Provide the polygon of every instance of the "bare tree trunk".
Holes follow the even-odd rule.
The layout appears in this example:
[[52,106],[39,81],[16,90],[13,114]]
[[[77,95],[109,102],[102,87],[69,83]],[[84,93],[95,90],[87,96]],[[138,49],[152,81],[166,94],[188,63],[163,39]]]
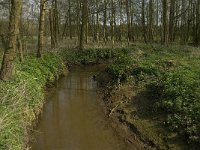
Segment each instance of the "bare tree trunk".
[[10,80],[12,78],[13,70],[13,62],[15,58],[16,54],[17,37],[19,33],[19,24],[21,12],[22,4],[22,0],[11,0],[11,10],[10,15],[9,32],[9,38],[7,48],[5,50],[2,63],[1,72],[0,76],[1,80]]
[[89,38],[89,21],[90,23],[89,13],[90,11],[88,7],[86,7],[86,19],[85,23],[86,21],[85,30],[85,44],[88,44]]
[[24,40],[23,41],[22,47],[24,55],[27,55],[28,54],[27,49],[27,42],[28,41]]
[[168,42],[168,33],[169,35],[168,28],[169,30],[168,25],[168,0],[163,0],[163,16],[162,20],[163,18],[162,23],[162,27],[163,31],[162,36],[163,34],[162,40],[162,44],[167,44]]
[[55,33],[54,29],[53,16],[53,12],[52,7],[49,11],[49,19],[50,27],[51,41],[51,47],[53,50],[56,46],[55,39],[55,37],[54,34],[55,36],[54,31]]
[[20,38],[20,36],[18,36],[17,41],[18,45],[17,43],[18,47],[19,55],[20,62],[24,61],[23,60],[23,49],[22,42]]
[[107,34],[106,36],[107,26],[107,0],[104,0],[104,8],[103,17],[104,15],[103,20],[103,36],[104,42],[106,45],[107,39]]
[[187,34],[186,33],[187,25],[186,18],[187,20],[186,14],[185,10],[186,12],[186,3],[188,3],[184,0],[182,0],[182,10],[181,8],[182,12],[184,12],[181,17],[181,44],[186,44],[187,40]]
[[68,14],[69,18],[69,35],[70,39],[73,39],[72,30],[72,22],[71,9],[71,0],[68,0],[69,6]]
[[123,4],[120,0],[119,4],[119,8],[120,18],[119,30],[118,37],[118,41],[122,42],[122,37],[123,33],[122,35],[123,25],[123,11],[122,13],[123,9],[122,11],[123,7]]
[[154,0],[149,0],[149,17],[148,32],[148,40],[151,44],[152,43],[154,39],[153,38],[153,31],[154,19],[153,15],[154,17],[154,5],[153,7],[154,3]]
[[114,37],[115,33],[114,34],[115,26],[115,11],[114,4],[114,0],[112,0],[111,3],[111,9],[112,7],[111,16],[111,36],[112,46],[113,49],[115,41],[115,35]]
[[159,26],[160,26],[159,23],[159,0],[156,0],[156,37],[153,39],[156,39],[157,42],[159,38],[159,33],[160,35],[159,30],[160,29]]
[[98,44],[99,42],[99,27],[100,29],[99,20],[99,2],[100,1],[96,0],[96,6],[97,10],[96,19],[96,28],[95,39]]
[[82,21],[81,22],[80,33],[79,46],[79,50],[83,50],[84,49],[84,45],[85,31],[86,23],[87,19],[86,21],[87,6],[87,0],[82,0],[82,18],[81,16]]
[[134,38],[134,6],[133,1],[135,0],[130,0],[130,10],[131,16],[130,14],[131,20],[131,41],[132,41],[136,40]]
[[63,38],[68,35],[67,34],[66,31],[67,33],[67,25],[69,29],[70,27],[69,26],[68,19],[68,15],[70,14],[67,13],[65,18],[65,22],[63,30],[62,37]]
[[193,39],[194,43],[195,46],[199,46],[200,44],[200,0],[198,0],[196,3],[196,8],[195,12],[196,10],[195,16],[196,16],[195,20],[194,29],[194,35]]
[[128,43],[128,45],[130,40],[131,42],[131,36],[132,38],[131,31],[131,25],[130,12],[130,5],[129,0],[126,0],[126,8],[127,22],[127,32],[128,38],[127,36]]
[[142,28],[143,32],[142,30],[143,34],[142,32],[143,36],[144,42],[147,43],[146,31],[145,18],[145,0],[142,0]]
[[44,46],[44,37],[45,23],[45,0],[40,0],[40,14],[39,23],[39,27],[38,42],[38,46],[37,57],[41,57],[41,54],[43,50]]
[[170,10],[169,25],[169,40],[170,42],[174,42],[174,32],[175,18],[174,20],[175,14],[175,1],[177,0],[170,0]]
[[58,7],[57,0],[54,0],[54,26],[55,40],[56,48],[58,45],[58,41],[60,36],[59,23],[58,11]]

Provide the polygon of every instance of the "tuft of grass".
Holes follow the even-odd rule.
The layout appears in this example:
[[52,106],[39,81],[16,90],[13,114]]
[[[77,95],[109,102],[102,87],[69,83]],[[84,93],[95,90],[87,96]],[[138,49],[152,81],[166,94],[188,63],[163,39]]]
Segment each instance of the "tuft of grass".
[[15,75],[13,80],[8,82],[0,81],[0,150],[18,150],[25,149],[25,145],[27,141],[27,137],[28,129],[32,124],[32,123],[40,112],[43,106],[44,102],[44,88],[47,82],[53,81],[57,75],[62,73],[65,67],[60,57],[57,55],[50,53],[45,55],[40,59],[36,58],[32,56],[25,58],[23,63],[16,61],[15,64]]

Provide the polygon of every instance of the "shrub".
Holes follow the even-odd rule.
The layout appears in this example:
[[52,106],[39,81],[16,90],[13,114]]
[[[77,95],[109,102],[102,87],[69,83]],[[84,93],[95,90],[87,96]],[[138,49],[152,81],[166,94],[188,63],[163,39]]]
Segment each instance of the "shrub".
[[114,77],[112,78],[117,79],[126,80],[130,75],[132,67],[133,67],[134,61],[130,56],[124,55],[122,55],[118,57],[114,62],[114,63],[107,67],[109,68],[106,69],[108,73],[109,73]]
[[104,48],[106,49],[86,49],[82,51],[74,50],[63,50],[61,51],[61,55],[65,61],[66,60],[69,64],[81,64],[98,63],[100,61],[104,61],[110,59],[112,59],[129,52],[128,50],[122,49],[108,49]]

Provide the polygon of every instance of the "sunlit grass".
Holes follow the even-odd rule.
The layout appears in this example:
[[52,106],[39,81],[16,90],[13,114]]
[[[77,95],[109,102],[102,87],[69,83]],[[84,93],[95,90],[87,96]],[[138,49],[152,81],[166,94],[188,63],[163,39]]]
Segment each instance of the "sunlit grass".
[[112,75],[114,79],[120,79],[121,81],[132,79],[132,84],[138,88],[142,91],[148,92],[149,98],[152,102],[152,106],[158,110],[164,111],[167,117],[164,123],[168,128],[181,134],[186,136],[189,142],[199,142],[200,122],[200,72],[199,68],[200,60],[200,56],[196,54],[199,53],[199,49],[194,47],[186,46],[178,46],[174,45],[170,46],[156,45],[151,45],[137,44],[133,49],[132,55],[122,56],[117,59],[114,63],[107,68],[108,73]]
[[15,75],[13,80],[9,82],[0,81],[0,137],[0,150],[20,150],[25,149],[25,145],[27,141],[28,127],[31,127],[32,123],[37,117],[41,110],[44,102],[44,88],[45,84],[49,81],[53,81],[56,75],[62,73],[64,66],[61,59],[57,56],[53,54],[46,54],[40,59],[33,57],[26,57],[23,63],[17,61],[15,64]]

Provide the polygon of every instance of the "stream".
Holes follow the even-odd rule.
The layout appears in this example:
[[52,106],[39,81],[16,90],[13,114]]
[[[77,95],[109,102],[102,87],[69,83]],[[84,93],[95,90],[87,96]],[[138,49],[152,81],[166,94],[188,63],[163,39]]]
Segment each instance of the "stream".
[[110,126],[106,116],[100,103],[100,96],[97,92],[98,89],[97,84],[93,79],[93,75],[105,68],[101,66],[88,66],[86,67],[77,67],[73,68],[67,76],[60,79],[58,82],[57,86],[51,89],[46,96],[47,102],[44,107],[42,115],[38,125],[33,133],[33,141],[31,145],[31,150],[126,150],[128,149],[125,142],[117,135],[115,130]]

